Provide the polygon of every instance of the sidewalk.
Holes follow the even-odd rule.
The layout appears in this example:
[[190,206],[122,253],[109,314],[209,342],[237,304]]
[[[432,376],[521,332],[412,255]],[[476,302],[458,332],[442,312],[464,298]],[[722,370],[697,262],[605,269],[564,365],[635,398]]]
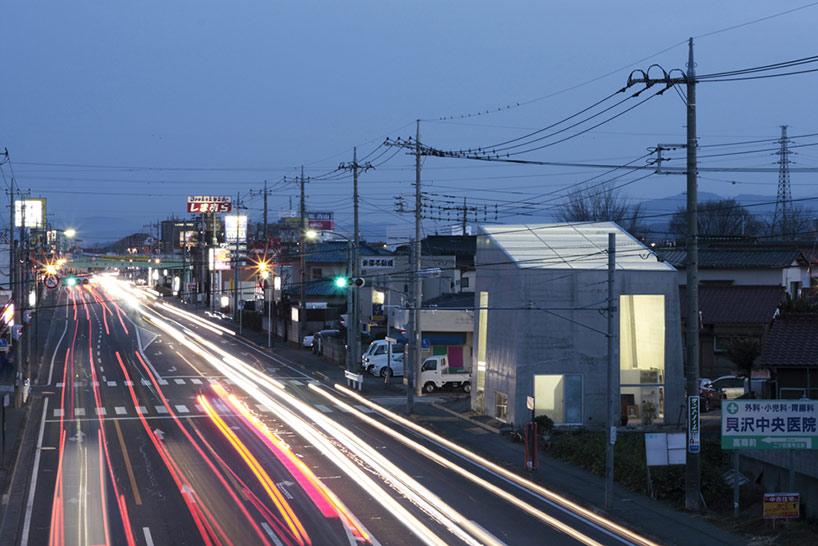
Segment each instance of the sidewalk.
[[[615,521],[661,544],[689,546],[698,545],[747,545],[747,539],[726,532],[697,516],[678,511],[665,504],[617,485],[614,490],[614,508],[606,512],[603,507],[604,478],[561,461],[539,454],[539,469],[530,473],[524,471],[524,446],[501,434],[492,419],[471,414],[469,398],[462,393],[447,393],[430,397],[419,396],[415,405],[413,419],[420,424],[484,457],[493,461],[559,494]],[[321,357],[278,340],[272,353],[278,358],[309,373],[326,384],[345,383],[344,368]],[[369,398],[405,396],[406,390],[401,378],[393,378],[391,384],[385,385],[383,379],[364,374],[362,394]],[[265,350],[267,341],[265,334],[245,330],[241,337]],[[424,399],[443,397],[445,401],[425,403]],[[399,411],[406,411],[403,405]]]

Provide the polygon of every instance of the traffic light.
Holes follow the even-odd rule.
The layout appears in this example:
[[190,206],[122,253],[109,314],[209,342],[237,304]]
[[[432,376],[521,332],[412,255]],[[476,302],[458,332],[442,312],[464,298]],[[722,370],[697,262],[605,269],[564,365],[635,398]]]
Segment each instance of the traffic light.
[[334,283],[336,287],[341,288],[359,288],[365,285],[365,280],[362,278],[358,278],[346,277],[341,276],[335,278]]
[[65,285],[71,287],[81,285],[85,285],[89,284],[88,278],[83,277],[71,276],[63,277],[62,282]]

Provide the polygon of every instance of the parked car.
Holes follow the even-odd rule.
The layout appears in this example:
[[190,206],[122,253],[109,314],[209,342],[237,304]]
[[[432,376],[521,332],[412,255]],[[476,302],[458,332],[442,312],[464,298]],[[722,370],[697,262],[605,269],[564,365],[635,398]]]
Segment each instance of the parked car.
[[403,343],[393,343],[389,344],[386,340],[378,340],[371,342],[366,352],[362,355],[361,360],[362,369],[369,371],[373,364],[372,360],[382,360],[385,362],[388,360],[387,355],[387,348],[390,344],[391,346],[392,359],[403,355],[405,344]]
[[387,359],[386,353],[371,357],[366,370],[373,375],[383,377],[387,375],[401,377],[404,375],[404,357],[403,353],[396,354],[392,356],[391,361]]
[[724,398],[729,399],[739,398],[745,394],[745,385],[748,385],[747,391],[752,392],[754,396],[761,398],[764,384],[769,380],[767,378],[759,377],[754,377],[749,381],[745,378],[733,375],[728,376],[723,376],[715,380],[711,383],[711,387],[716,390],[723,392]]
[[306,335],[302,338],[302,348],[309,349],[313,348],[312,347],[314,337],[314,333]]
[[700,403],[701,411],[704,413],[709,412],[712,408],[721,408],[721,402],[725,396],[723,392],[712,387],[712,383],[702,384],[701,383],[699,391]]
[[336,337],[340,336],[340,330],[334,329],[326,329],[318,332],[314,334],[312,342],[312,350],[314,354],[322,355],[324,351],[324,340],[329,337]]
[[420,382],[423,392],[427,393],[433,393],[436,389],[449,388],[456,388],[461,387],[467,393],[471,392],[471,370],[450,369],[448,365],[448,356],[433,356],[425,359],[422,365],[420,375]]

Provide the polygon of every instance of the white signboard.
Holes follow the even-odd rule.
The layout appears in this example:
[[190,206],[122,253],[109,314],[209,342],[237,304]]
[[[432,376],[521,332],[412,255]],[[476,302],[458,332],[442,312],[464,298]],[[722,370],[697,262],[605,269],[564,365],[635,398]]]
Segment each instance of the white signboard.
[[242,243],[246,242],[247,234],[247,215],[229,215],[225,217],[225,239],[227,243]]
[[229,213],[232,209],[232,198],[229,196],[188,196],[187,201],[187,209],[189,213]]
[[[21,227],[24,218],[26,228],[30,228],[37,229],[45,227],[44,225],[45,199],[25,199],[23,200],[15,200],[15,227]],[[25,209],[22,208],[25,203]]]
[[686,464],[686,439],[684,431],[676,433],[645,433],[646,461],[648,466],[662,466],[680,464]]

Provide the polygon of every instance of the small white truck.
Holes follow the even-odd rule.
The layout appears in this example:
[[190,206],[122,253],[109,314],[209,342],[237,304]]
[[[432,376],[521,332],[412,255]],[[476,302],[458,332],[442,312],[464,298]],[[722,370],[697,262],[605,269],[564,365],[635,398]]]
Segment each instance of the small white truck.
[[421,367],[419,382],[422,387],[424,393],[431,393],[440,388],[449,387],[457,388],[462,387],[465,392],[469,393],[471,390],[471,371],[467,370],[461,371],[450,370],[447,357],[442,356],[433,356],[425,359]]

